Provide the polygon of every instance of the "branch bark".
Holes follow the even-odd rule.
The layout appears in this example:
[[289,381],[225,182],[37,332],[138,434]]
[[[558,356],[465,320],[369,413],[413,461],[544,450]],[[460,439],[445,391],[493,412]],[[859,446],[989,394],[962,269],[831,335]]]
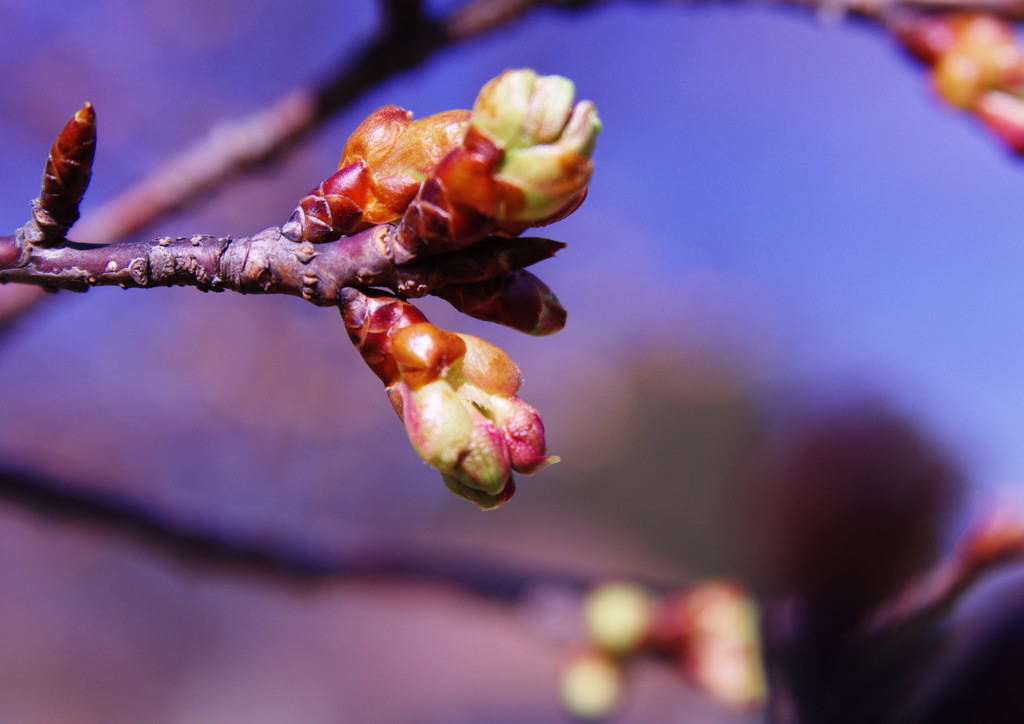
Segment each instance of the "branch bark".
[[53,247],[37,247],[14,236],[0,237],[0,283],[12,282],[35,285],[50,290],[84,291],[91,287],[116,285],[126,289],[166,286],[192,286],[201,290],[296,295],[322,307],[339,304],[342,287],[381,287],[406,297],[419,297],[432,293],[447,297],[449,285],[477,283],[499,278],[554,255],[564,244],[542,238],[526,237],[491,237],[457,252],[431,257],[419,263],[395,265],[392,248],[396,227],[382,224],[330,243],[295,242],[285,237],[275,226],[254,235],[237,239],[200,235],[96,246],[66,241]]

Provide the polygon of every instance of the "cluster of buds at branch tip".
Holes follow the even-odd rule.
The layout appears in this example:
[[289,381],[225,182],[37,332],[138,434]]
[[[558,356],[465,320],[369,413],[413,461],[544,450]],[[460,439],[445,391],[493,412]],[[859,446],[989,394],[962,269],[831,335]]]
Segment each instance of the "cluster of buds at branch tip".
[[502,350],[476,337],[452,333],[435,327],[405,299],[434,294],[469,315],[538,336],[562,329],[567,314],[552,291],[525,268],[551,256],[565,245],[548,239],[519,236],[526,228],[550,223],[574,211],[586,194],[591,172],[590,156],[600,124],[590,102],[574,103],[571,81],[518,69],[504,73],[484,86],[472,110],[448,111],[417,120],[393,105],[372,113],[347,140],[336,172],[302,200],[283,228],[270,228],[250,237],[217,239],[202,235],[100,245],[67,243],[66,232],[78,217],[78,208],[90,177],[95,145],[95,115],[87,104],[64,127],[50,152],[39,197],[33,203],[33,218],[13,236],[0,237],[0,283],[15,282],[79,291],[114,283],[124,288],[189,285],[205,290],[296,294],[320,306],[339,305],[352,340],[370,367],[380,377],[418,455],[441,473],[448,488],[486,509],[508,501],[515,489],[513,473],[532,474],[558,459],[547,455],[543,425],[536,411],[518,397],[520,371]]
[[86,103],[66,124],[51,147],[44,170],[40,194],[32,203],[32,223],[22,231],[28,242],[37,246],[49,246],[62,242],[68,230],[79,218],[79,206],[90,180],[95,151],[96,131],[95,114],[91,104]]
[[[590,158],[601,123],[590,102],[574,103],[574,84],[559,76],[539,76],[529,69],[504,72],[482,88],[471,111],[450,111],[414,121],[407,112],[391,105],[372,113],[348,139],[337,172],[302,200],[282,232],[291,241],[322,243],[380,224],[380,247],[398,271],[417,270],[419,279],[430,278],[430,269],[444,270],[437,284],[411,287],[398,283],[393,290],[407,297],[433,293],[467,314],[539,336],[562,329],[567,314],[549,287],[522,267],[552,253],[558,242],[531,238],[511,239],[531,227],[555,222],[575,210],[585,197],[592,169]],[[440,472],[450,490],[486,509],[506,502],[515,490],[512,472],[531,474],[558,459],[546,455],[544,429],[537,412],[516,396],[520,383],[519,371],[504,352],[479,338],[447,332],[432,325],[411,304],[381,292],[349,287],[341,292],[341,308],[352,341],[385,386],[418,456]]]
[[350,337],[370,367],[384,382],[390,402],[402,421],[417,455],[441,473],[446,485],[457,494],[488,510],[503,504],[514,494],[513,471],[529,475],[558,460],[546,455],[543,425],[536,411],[516,396],[522,378],[517,367],[502,350],[476,337],[452,333],[430,324],[421,312],[408,303],[386,295],[368,294],[347,288],[342,311]]
[[938,15],[910,15],[898,18],[893,24],[894,32],[903,45],[918,59],[931,67],[933,81],[939,96],[952,105],[974,115],[1008,147],[1018,153],[1024,153],[1024,50],[1017,38],[1012,25],[1002,18],[980,12],[966,12]]
[[512,237],[531,227],[547,225],[571,213],[584,199],[592,168],[590,157],[601,125],[592,102],[573,103],[574,84],[559,76],[542,76],[526,69],[506,71],[483,87],[471,111],[453,110],[413,121],[408,112],[391,105],[372,113],[347,140],[337,172],[302,199],[282,231],[289,239],[325,243],[380,223],[397,223],[392,243],[396,262],[400,264],[465,247],[495,233]]
[[767,692],[761,665],[757,614],[751,597],[734,582],[710,581],[682,590],[656,596],[636,584],[624,582],[606,583],[591,590],[584,599],[582,622],[587,641],[585,648],[573,656],[563,671],[562,698],[564,706],[578,718],[603,719],[613,712],[622,693],[622,668],[631,660],[644,655],[667,657],[678,663],[680,673],[692,684],[719,703],[736,710],[749,710],[761,704]]

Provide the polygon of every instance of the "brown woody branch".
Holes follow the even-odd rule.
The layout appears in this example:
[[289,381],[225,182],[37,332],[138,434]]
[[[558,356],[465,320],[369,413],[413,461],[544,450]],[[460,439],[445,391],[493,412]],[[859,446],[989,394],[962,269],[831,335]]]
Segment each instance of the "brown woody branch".
[[334,242],[319,244],[291,241],[275,226],[250,237],[236,239],[199,235],[97,246],[79,244],[65,240],[51,248],[25,244],[16,236],[0,237],[0,283],[15,282],[56,290],[82,291],[95,286],[119,286],[123,288],[144,288],[164,286],[192,286],[204,291],[224,291],[296,295],[323,307],[338,304],[343,286],[381,287],[406,297],[417,297],[437,291],[443,293],[448,285],[480,282],[502,277],[551,256],[564,245],[547,239],[528,237],[513,238],[491,237],[457,252],[432,257],[421,263],[398,265],[393,262],[392,241],[396,227],[381,225]]

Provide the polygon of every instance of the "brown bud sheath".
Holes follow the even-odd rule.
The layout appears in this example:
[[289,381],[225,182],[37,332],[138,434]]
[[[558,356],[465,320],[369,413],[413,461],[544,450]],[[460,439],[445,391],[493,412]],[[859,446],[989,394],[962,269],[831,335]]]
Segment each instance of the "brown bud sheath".
[[342,291],[343,302],[341,310],[348,334],[352,342],[370,368],[388,387],[399,379],[399,368],[390,348],[390,337],[396,330],[415,324],[427,322],[426,318],[415,306],[384,293],[361,292],[352,288],[347,288]]
[[288,238],[316,243],[329,242],[377,224],[390,222],[400,218],[418,190],[421,183],[439,161],[461,142],[468,124],[469,112],[464,110],[447,111],[413,121],[409,112],[395,106],[385,106],[368,116],[346,142],[339,164],[339,170],[301,200],[291,218],[281,229]]
[[484,136],[470,128],[462,145],[450,153],[439,163],[409,206],[394,236],[395,262],[402,264],[424,256],[454,251],[478,241],[496,229],[495,214],[500,198],[500,186],[494,175],[504,153]]
[[41,238],[32,239],[32,243],[45,246],[59,243],[79,216],[79,206],[89,182],[95,151],[96,130],[95,115],[91,104],[86,103],[65,125],[52,146],[45,167],[39,197],[32,202],[34,222],[41,233]]
[[339,239],[344,234],[352,234],[372,225],[364,222],[363,213],[369,194],[369,171],[362,162],[356,162],[340,169],[301,199],[292,216],[282,228],[283,235],[295,241],[308,241],[314,243],[325,243]]
[[558,299],[542,281],[528,271],[520,270],[487,281],[452,285],[435,290],[433,294],[446,300],[459,311],[484,321],[494,322],[531,335],[544,336],[560,331],[564,326],[567,314]]

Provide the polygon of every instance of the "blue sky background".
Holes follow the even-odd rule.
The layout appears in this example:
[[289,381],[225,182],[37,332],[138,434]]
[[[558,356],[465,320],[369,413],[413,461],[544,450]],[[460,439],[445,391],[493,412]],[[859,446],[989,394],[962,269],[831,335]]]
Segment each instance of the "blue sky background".
[[[666,356],[701,367],[701,380],[724,368],[754,397],[779,403],[873,394],[937,433],[981,486],[1024,483],[1024,293],[1020,282],[1024,261],[1024,167],[970,121],[938,105],[920,69],[873,26],[820,22],[808,13],[762,5],[611,2],[590,12],[539,11],[504,32],[443,53],[368,94],[276,169],[249,177],[151,233],[247,234],[287,219],[297,199],[331,172],[347,133],[373,108],[392,102],[423,114],[470,105],[481,84],[505,68],[524,66],[573,78],[581,96],[595,100],[604,123],[589,200],[576,215],[549,230],[570,247],[537,270],[571,312],[565,332],[540,341],[461,318],[435,302],[424,306],[441,325],[482,335],[508,349],[525,373],[524,397],[544,412],[552,447],[566,462],[521,485],[518,499],[485,525],[518,533],[529,520],[539,541],[546,511],[573,507],[563,499],[546,497],[562,478],[597,471],[627,432],[636,368]],[[342,544],[366,528],[404,534],[410,521],[433,517],[432,541],[450,532],[439,520],[480,527],[476,511],[453,499],[413,456],[377,385],[355,358],[335,313],[292,300],[197,294],[192,290],[102,291],[54,299],[0,348],[0,379],[13,380],[0,407],[0,456],[105,487],[232,531],[257,531],[315,543]],[[101,138],[85,213],[223,119],[254,112],[330,64],[374,30],[376,16],[372,2],[198,0],[158,3],[0,1],[0,228],[11,232],[25,221],[53,135],[85,99],[97,107]],[[0,574],[33,569],[18,561]],[[612,540],[611,518],[598,526]],[[182,593],[177,605],[198,605]]]

